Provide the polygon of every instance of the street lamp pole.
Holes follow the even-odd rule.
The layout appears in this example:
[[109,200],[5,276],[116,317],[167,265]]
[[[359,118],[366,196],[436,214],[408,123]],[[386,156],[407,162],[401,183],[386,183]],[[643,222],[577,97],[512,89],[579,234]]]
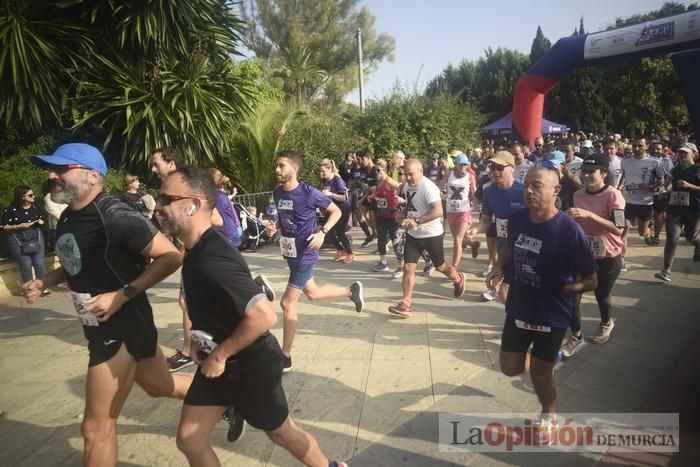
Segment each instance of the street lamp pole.
[[357,57],[358,67],[359,89],[359,99],[360,111],[363,112],[364,110],[363,84],[363,65],[362,46],[362,42],[361,31],[359,27],[357,30]]

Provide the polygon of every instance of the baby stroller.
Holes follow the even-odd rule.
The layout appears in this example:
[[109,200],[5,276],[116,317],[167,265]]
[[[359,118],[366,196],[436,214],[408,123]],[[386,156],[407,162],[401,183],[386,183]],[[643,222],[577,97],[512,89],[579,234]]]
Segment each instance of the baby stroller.
[[241,237],[241,245],[239,246],[239,250],[243,251],[247,249],[254,251],[261,246],[274,240],[267,234],[266,228],[262,221],[253,216],[245,207],[238,203],[234,203],[235,210],[240,220],[242,232]]

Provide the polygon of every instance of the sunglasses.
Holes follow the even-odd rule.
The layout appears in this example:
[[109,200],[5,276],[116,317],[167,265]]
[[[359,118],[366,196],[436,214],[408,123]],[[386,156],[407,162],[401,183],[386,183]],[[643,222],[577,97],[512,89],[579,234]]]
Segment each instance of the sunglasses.
[[495,164],[494,165],[493,163],[489,165],[489,169],[493,171],[494,170],[500,172],[504,171],[507,166]]
[[206,199],[206,196],[196,195],[190,195],[186,196],[176,195],[172,195],[164,193],[160,193],[156,198],[156,202],[161,206],[169,206],[172,202],[181,200],[192,199]]
[[79,164],[70,164],[68,165],[53,165],[49,167],[50,169],[51,170],[58,174],[62,174],[65,173],[70,170],[75,169],[79,169],[94,170]]
[[36,196],[32,193],[29,193],[25,194],[25,196],[30,197],[34,198],[32,197]]

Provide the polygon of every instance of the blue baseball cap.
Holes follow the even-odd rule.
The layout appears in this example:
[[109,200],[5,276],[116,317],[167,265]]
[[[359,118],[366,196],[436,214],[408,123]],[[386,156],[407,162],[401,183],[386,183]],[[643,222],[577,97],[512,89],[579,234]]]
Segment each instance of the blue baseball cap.
[[90,145],[82,143],[69,143],[58,147],[53,155],[36,155],[31,158],[32,162],[36,165],[47,168],[54,166],[67,166],[76,165],[98,171],[102,176],[106,176],[107,172],[107,166],[104,158],[101,152],[96,148]]
[[546,159],[550,161],[554,164],[561,164],[565,162],[565,156],[563,152],[556,150],[555,150],[550,153],[548,159]]
[[454,160],[455,165],[470,165],[470,163],[468,157],[463,153],[459,153]]

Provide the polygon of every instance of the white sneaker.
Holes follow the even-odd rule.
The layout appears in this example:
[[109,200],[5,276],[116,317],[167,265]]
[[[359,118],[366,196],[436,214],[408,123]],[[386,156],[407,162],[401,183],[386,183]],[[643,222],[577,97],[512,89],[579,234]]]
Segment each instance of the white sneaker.
[[579,340],[572,335],[569,335],[564,341],[561,347],[561,352],[563,356],[568,358],[572,356],[585,345],[585,341],[582,334]]
[[481,274],[481,277],[487,277],[490,272],[492,271],[493,267],[492,265],[487,265],[487,266]]
[[402,278],[404,274],[403,268],[402,267],[398,267],[393,273],[393,278],[395,279]]
[[485,301],[493,301],[496,299],[497,295],[497,291],[494,289],[488,289],[488,290],[482,293],[481,296]]

